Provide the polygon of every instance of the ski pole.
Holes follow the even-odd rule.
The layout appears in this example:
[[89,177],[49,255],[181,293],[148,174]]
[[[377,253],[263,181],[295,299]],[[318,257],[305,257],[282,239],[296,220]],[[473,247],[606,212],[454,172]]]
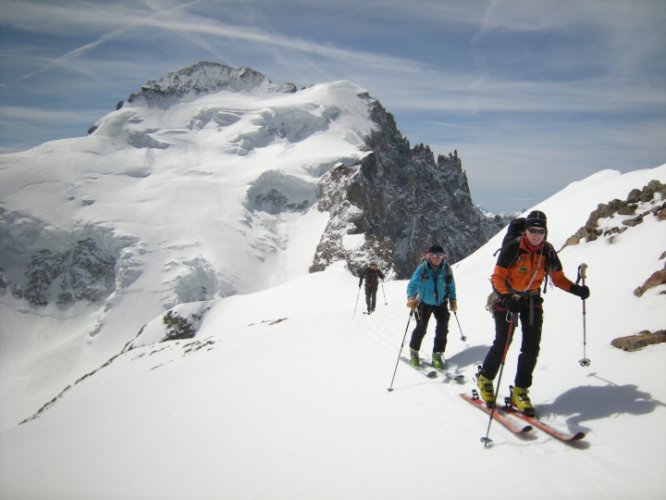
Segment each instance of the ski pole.
[[383,281],[380,281],[381,286],[384,299],[385,303],[385,305],[388,305],[385,294],[383,285]]
[[[502,355],[497,385],[497,389],[499,390],[506,358],[516,324],[518,320],[518,313],[512,313],[507,332],[507,337]],[[496,409],[497,399],[497,394],[496,392],[491,410],[488,424],[486,434],[481,440],[485,447],[492,443],[492,439],[489,438],[490,429]]]
[[356,301],[354,309],[352,319],[353,317],[354,319],[357,308],[358,301],[360,296],[361,287],[359,284],[359,287]]
[[[580,366],[585,367],[590,366],[591,362],[589,358],[587,358],[586,353],[586,302],[584,299],[582,302],[583,334],[583,358],[579,360]],[[576,284],[580,281],[582,281],[582,285],[585,286],[585,282],[587,269],[587,264],[583,263],[578,267],[578,274]]]
[[464,341],[466,341],[466,336],[464,336],[460,323],[457,316],[457,312],[454,311],[454,315],[460,331],[461,340]]
[[403,337],[396,363],[394,370],[393,375],[390,386],[387,390],[390,392],[393,390],[393,385],[398,366],[400,358],[404,345],[407,333],[411,319],[414,313],[413,309],[410,313]]

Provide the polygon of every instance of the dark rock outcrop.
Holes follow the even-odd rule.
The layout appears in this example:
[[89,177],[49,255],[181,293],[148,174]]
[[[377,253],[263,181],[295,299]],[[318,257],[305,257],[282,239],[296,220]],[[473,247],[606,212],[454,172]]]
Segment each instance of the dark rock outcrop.
[[24,299],[33,306],[45,306],[52,303],[62,306],[67,306],[79,301],[102,302],[118,289],[129,286],[141,273],[136,262],[123,253],[123,249],[135,242],[134,237],[117,238],[106,228],[91,226],[69,232],[55,229],[40,221],[0,210],[0,261],[3,265],[0,269],[0,295],[9,292],[16,297]]
[[[435,158],[429,147],[421,144],[411,148],[408,140],[400,134],[392,115],[385,110],[378,101],[368,98],[372,119],[378,127],[366,140],[368,153],[359,163],[352,165],[341,164],[327,174],[322,183],[320,209],[330,211],[333,216],[318,248],[310,271],[322,270],[333,261],[344,259],[352,271],[356,271],[369,257],[377,259],[384,268],[391,269],[397,278],[407,278],[421,258],[423,248],[435,243],[441,244],[448,254],[450,262],[460,260],[478,248],[501,229],[507,222],[504,217],[487,218],[471,199],[467,178],[457,154]],[[344,241],[349,235],[365,235],[365,244],[360,248],[347,251]]]
[[666,331],[662,330],[651,332],[646,330],[634,335],[616,338],[610,343],[615,347],[630,352],[639,350],[647,346],[666,342]]
[[[582,238],[592,242],[602,236],[610,239],[632,227],[642,223],[646,216],[652,215],[661,221],[666,219],[666,202],[662,201],[666,198],[666,185],[655,179],[651,181],[641,189],[632,189],[625,200],[614,199],[605,204],[600,204],[590,215],[585,225],[567,240],[562,248],[579,243]],[[626,216],[619,225],[601,229],[599,223],[599,219],[609,219],[615,215]]]

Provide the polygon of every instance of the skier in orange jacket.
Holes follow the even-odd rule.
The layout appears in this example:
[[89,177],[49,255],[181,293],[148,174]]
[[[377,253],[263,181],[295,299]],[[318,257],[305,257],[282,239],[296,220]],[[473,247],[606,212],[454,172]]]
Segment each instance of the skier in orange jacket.
[[554,248],[546,241],[547,231],[547,217],[543,212],[534,210],[525,219],[524,230],[519,239],[510,241],[503,246],[498,257],[491,279],[496,296],[493,309],[495,324],[495,339],[478,373],[477,382],[482,400],[491,407],[495,402],[493,381],[504,358],[511,317],[519,318],[522,329],[522,340],[513,389],[511,393],[511,403],[520,411],[530,415],[534,415],[534,408],[529,398],[528,391],[532,384],[532,375],[539,355],[543,316],[540,288],[545,277],[549,275],[556,286],[585,300],[589,297],[590,292],[588,287],[575,284],[564,275],[561,263]]

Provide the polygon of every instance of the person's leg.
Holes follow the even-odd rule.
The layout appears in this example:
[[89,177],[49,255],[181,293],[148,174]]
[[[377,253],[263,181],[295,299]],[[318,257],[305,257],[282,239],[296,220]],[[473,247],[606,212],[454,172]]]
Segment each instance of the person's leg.
[[528,311],[521,313],[522,335],[521,351],[518,358],[517,370],[514,382],[516,387],[526,389],[532,386],[533,378],[533,372],[535,368],[540,349],[543,317],[543,310],[539,307],[533,308],[533,325],[528,325]]
[[429,320],[432,313],[432,307],[423,303],[420,303],[417,309],[418,314],[416,326],[413,331],[410,342],[410,348],[416,351],[420,350],[422,341],[426,333]]
[[433,311],[436,321],[435,337],[434,342],[433,352],[444,353],[447,345],[448,325],[450,314],[445,305],[439,307],[435,307]]
[[500,367],[507,340],[509,324],[506,310],[494,311],[495,329],[495,338],[491,347],[486,356],[482,365],[481,374],[486,378],[493,381]]

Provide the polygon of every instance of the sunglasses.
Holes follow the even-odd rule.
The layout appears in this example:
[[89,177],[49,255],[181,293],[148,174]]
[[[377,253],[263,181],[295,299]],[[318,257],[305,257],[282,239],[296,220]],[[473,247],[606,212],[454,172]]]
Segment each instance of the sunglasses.
[[530,227],[526,229],[528,230],[527,231],[533,234],[538,234],[542,235],[546,233],[546,228]]
[[430,255],[434,258],[443,258],[444,256],[444,254],[442,253],[431,253]]

